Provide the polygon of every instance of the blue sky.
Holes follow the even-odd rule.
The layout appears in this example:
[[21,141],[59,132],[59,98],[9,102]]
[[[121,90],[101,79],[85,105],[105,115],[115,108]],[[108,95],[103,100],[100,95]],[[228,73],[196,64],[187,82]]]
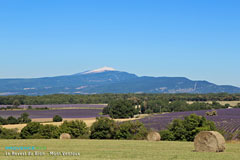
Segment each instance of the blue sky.
[[20,0],[0,0],[0,78],[29,77],[40,77],[71,74],[107,66],[123,71],[127,71],[138,75],[159,76],[183,76],[195,80],[206,80],[219,84],[228,84],[235,85],[240,87],[240,76],[239,72],[240,64],[240,1],[236,0],[143,0]]

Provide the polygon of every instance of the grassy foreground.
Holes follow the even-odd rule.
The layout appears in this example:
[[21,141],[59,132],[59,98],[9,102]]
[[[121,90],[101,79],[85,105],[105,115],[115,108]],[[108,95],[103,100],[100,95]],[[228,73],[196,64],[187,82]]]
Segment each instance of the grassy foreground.
[[[177,160],[175,159],[184,160],[210,160],[239,160],[240,154],[240,143],[232,144],[228,143],[226,146],[226,151],[222,153],[198,153],[193,151],[194,149],[192,142],[155,142],[141,141],[119,140],[54,140],[0,140],[1,149],[0,150],[0,159],[3,160],[30,160],[34,159],[41,160],[54,160],[58,159],[65,160],[75,160],[79,159],[84,160],[101,160],[114,159],[118,160],[122,159],[127,160],[135,159],[140,160],[160,160]],[[5,153],[6,152],[5,147],[8,146],[24,146],[47,147],[47,150],[37,150],[37,152],[43,152],[47,155],[39,156],[6,156]],[[48,152],[76,152],[80,153],[80,156],[50,156]],[[26,152],[24,151],[14,151],[17,152]],[[33,153],[33,151],[29,151]]]

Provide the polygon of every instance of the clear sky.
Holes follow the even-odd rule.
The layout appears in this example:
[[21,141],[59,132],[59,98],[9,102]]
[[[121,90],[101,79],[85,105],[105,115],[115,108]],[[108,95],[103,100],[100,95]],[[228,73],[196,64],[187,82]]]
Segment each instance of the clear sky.
[[206,80],[218,84],[228,84],[240,86],[240,0],[232,0],[0,0],[0,78],[39,77],[62,75],[67,75],[106,66],[112,67],[121,71],[125,71],[139,75],[156,76],[178,76],[187,77],[193,80]]

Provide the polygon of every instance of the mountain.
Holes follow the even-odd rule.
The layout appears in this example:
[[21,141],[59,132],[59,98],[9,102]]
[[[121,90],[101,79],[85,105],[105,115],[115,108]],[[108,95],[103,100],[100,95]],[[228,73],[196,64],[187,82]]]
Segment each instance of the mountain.
[[35,95],[58,94],[87,94],[110,93],[219,93],[223,92],[232,93],[240,93],[240,88],[228,85],[218,85],[211,83],[207,81],[193,81],[183,77],[148,77],[146,76],[140,77],[136,75],[125,72],[118,71],[112,68],[108,67],[105,67],[91,71],[87,71],[76,74],[64,76],[50,77],[39,78],[19,79],[0,79],[0,95]]

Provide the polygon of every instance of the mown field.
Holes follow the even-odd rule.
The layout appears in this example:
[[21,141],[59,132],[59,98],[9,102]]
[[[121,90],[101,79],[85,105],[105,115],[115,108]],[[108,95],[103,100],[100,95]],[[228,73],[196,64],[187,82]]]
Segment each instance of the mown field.
[[[62,122],[52,122],[52,118],[46,118],[32,119],[33,122],[39,122],[44,125],[49,124],[55,125],[58,126],[62,124],[65,120],[68,121],[76,120],[80,120],[84,121],[87,125],[89,127],[96,121],[96,117],[91,117],[93,118],[64,118]],[[18,133],[19,132],[28,124],[10,124],[6,125],[0,125],[4,128],[9,129],[18,129]],[[114,121],[119,122],[129,121],[134,120],[138,120],[145,117],[146,116],[148,115],[144,114],[142,115],[140,115],[139,118],[120,119],[114,119]]]
[[[54,160],[58,159],[65,160],[75,160],[79,159],[84,160],[113,160],[111,159],[121,160],[185,160],[239,160],[240,154],[240,143],[226,143],[226,151],[221,153],[202,153],[194,152],[193,142],[169,142],[165,141],[157,142],[140,141],[126,140],[79,140],[81,139],[73,140],[43,140],[0,140],[1,147],[0,154],[0,160],[30,160],[34,159],[43,160]],[[46,150],[39,150],[36,152],[43,152],[47,155],[39,156],[5,156],[5,146],[25,146],[46,147]],[[80,156],[50,156],[48,152],[73,152],[80,153]],[[14,152],[20,152],[19,150]]]
[[[240,101],[215,101],[221,104],[222,105],[228,104],[232,106],[235,106],[240,103]],[[206,101],[204,102],[204,101],[202,102],[207,103],[212,104],[213,101]],[[195,102],[196,101],[187,101],[188,104],[191,104]]]

